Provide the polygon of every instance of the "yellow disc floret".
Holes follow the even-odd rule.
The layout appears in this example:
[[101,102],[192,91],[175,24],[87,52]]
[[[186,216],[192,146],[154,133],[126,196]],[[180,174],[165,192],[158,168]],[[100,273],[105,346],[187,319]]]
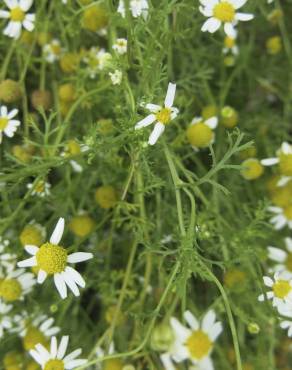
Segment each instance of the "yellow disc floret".
[[28,351],[32,349],[39,343],[46,347],[48,346],[48,342],[44,334],[37,328],[33,326],[29,326],[27,330],[25,335],[23,338],[23,343],[24,349]]
[[70,230],[76,235],[80,237],[84,237],[91,233],[93,230],[95,226],[95,224],[94,220],[90,217],[86,215],[81,215],[73,217],[69,225]]
[[18,280],[16,279],[5,279],[1,282],[0,289],[0,296],[5,300],[9,302],[12,302],[17,300],[21,297],[22,291],[22,287]]
[[236,39],[229,36],[225,37],[224,41],[224,45],[225,47],[230,49],[234,47],[236,42]]
[[114,207],[118,199],[117,196],[116,190],[111,186],[101,186],[96,190],[95,197],[96,202],[98,203],[101,208],[108,209]]
[[198,330],[193,332],[186,342],[186,345],[193,359],[199,360],[203,358],[208,355],[212,347],[212,343],[207,334],[205,333],[201,330]]
[[235,9],[233,5],[227,1],[223,1],[215,5],[214,9],[213,10],[213,16],[219,20],[223,22],[231,22],[234,20],[235,16]]
[[64,370],[64,362],[62,360],[56,359],[52,359],[48,361],[47,361],[44,367],[44,370]]
[[279,166],[281,174],[285,176],[292,176],[292,154],[285,154],[281,153],[279,157],[280,163],[279,161]]
[[52,274],[59,273],[65,270],[67,262],[67,251],[63,247],[49,243],[46,243],[41,246],[36,254],[37,264],[40,269],[44,271],[48,274]]
[[72,156],[76,156],[80,154],[81,152],[81,148],[78,142],[74,140],[69,140],[66,146],[66,156],[70,157]]
[[122,370],[123,368],[123,364],[121,360],[117,359],[113,359],[105,361],[103,368],[103,370]]
[[243,168],[241,171],[241,175],[247,180],[254,180],[258,178],[262,175],[264,171],[264,167],[261,164],[259,160],[254,158],[252,158],[245,160],[242,164]]
[[27,245],[31,245],[40,246],[43,242],[44,240],[43,235],[41,229],[37,226],[33,224],[30,224],[25,226],[20,235],[20,241],[23,246]]
[[24,20],[25,16],[25,14],[20,7],[16,7],[12,9],[11,8],[10,15],[10,19],[15,22],[22,22]]
[[4,117],[0,117],[0,131],[2,131],[6,128],[9,121],[8,119]]
[[274,293],[277,298],[283,299],[288,296],[292,289],[289,283],[289,281],[283,280],[279,280],[273,285],[273,289],[272,287]]
[[200,122],[190,126],[187,130],[187,138],[190,144],[195,147],[199,148],[203,148],[208,146],[213,140],[214,136],[214,134],[210,127],[203,122]]
[[157,121],[158,121],[164,124],[165,125],[169,124],[171,120],[171,110],[168,108],[163,108],[158,112],[156,113],[156,117]]
[[282,48],[282,41],[280,37],[279,36],[275,36],[269,38],[266,43],[266,48],[269,54],[274,55],[275,55],[281,52]]

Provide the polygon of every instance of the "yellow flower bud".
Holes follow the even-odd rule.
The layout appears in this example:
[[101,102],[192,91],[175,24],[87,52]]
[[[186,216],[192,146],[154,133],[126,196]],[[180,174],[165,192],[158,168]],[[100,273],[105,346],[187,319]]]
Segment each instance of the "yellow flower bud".
[[60,67],[64,73],[71,73],[75,72],[78,68],[80,61],[80,57],[78,53],[75,53],[71,52],[63,55],[60,59]]
[[201,115],[205,121],[208,120],[208,119],[218,115],[218,108],[214,105],[209,105],[202,108]]
[[8,78],[0,83],[0,100],[4,102],[5,103],[13,103],[19,100],[22,96],[22,90],[21,85],[17,82]]
[[254,158],[249,158],[242,163],[243,168],[241,171],[241,175],[247,180],[254,180],[260,177],[264,172],[264,168],[258,159]]
[[64,84],[59,87],[58,92],[59,99],[63,102],[68,103],[70,103],[74,101],[76,97],[76,92],[75,88],[72,84],[68,83],[66,84]]
[[225,106],[221,111],[221,124],[227,128],[231,128],[235,127],[238,123],[238,118],[239,120],[238,114],[235,109],[229,106]]
[[72,218],[71,222],[69,223],[69,227],[70,229],[75,235],[80,237],[84,237],[90,234],[94,230],[95,224],[94,220],[90,217],[86,215],[80,215]]
[[41,226],[37,224],[29,224],[25,226],[20,235],[20,241],[23,246],[27,245],[31,245],[40,246],[44,241],[45,233]]
[[275,37],[270,37],[266,42],[266,48],[269,54],[274,55],[275,55],[281,52],[282,50],[282,41],[280,37],[278,36],[273,36]]
[[98,4],[85,9],[85,10],[82,17],[82,26],[83,28],[91,31],[96,32],[106,27],[108,23],[108,12],[104,4]]
[[104,209],[108,209],[114,207],[118,200],[118,197],[116,191],[113,187],[108,185],[109,186],[102,186],[97,189],[95,195],[95,199],[99,206]]

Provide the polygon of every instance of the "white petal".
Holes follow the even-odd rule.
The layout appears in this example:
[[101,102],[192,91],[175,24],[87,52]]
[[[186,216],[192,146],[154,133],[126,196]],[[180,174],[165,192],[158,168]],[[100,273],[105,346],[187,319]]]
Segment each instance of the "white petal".
[[60,342],[57,354],[57,359],[63,359],[64,355],[65,355],[68,345],[69,340],[69,336],[64,336],[61,338],[61,342]]
[[279,163],[279,158],[273,157],[275,158],[269,158],[261,160],[261,164],[264,166],[272,166]]
[[37,246],[33,245],[25,245],[25,247],[24,247],[27,252],[32,255],[34,255],[38,252],[39,248]]
[[149,103],[145,105],[147,106],[146,107],[150,112],[155,113],[156,113],[162,109],[163,108],[159,105]]
[[18,113],[18,109],[14,109],[8,113],[7,118],[11,119],[15,117]]
[[169,370],[176,370],[176,369],[173,363],[169,354],[167,353],[165,353],[160,356],[160,357],[162,364],[163,362],[164,369]]
[[232,4],[236,10],[237,9],[238,9],[244,5],[247,1],[248,0],[232,0]]
[[282,263],[286,260],[287,256],[287,253],[284,251],[278,248],[272,247],[268,247],[269,257],[271,259],[274,261],[278,262],[282,262]]
[[184,343],[189,336],[191,335],[191,331],[183,326],[176,318],[172,317],[170,321],[171,327],[172,327],[174,331],[176,336],[180,342]]
[[50,358],[50,354],[46,348],[41,344],[37,344],[35,347],[38,352],[42,358],[43,359],[46,361]]
[[25,12],[27,12],[30,8],[32,6],[33,0],[20,0],[19,5],[21,9]]
[[75,281],[76,284],[83,288],[84,288],[86,284],[80,273],[76,271],[76,270],[69,266],[67,266],[65,270],[69,275],[70,273],[71,278]]
[[237,19],[235,20],[244,21],[248,21],[253,19],[254,17],[254,15],[253,14],[243,13],[236,13],[235,18]]
[[0,18],[2,18],[6,19],[10,17],[10,12],[2,10],[0,10]]
[[233,25],[233,24],[228,22],[224,24],[224,30],[227,35],[228,36],[232,38],[235,38],[236,36],[236,31]]
[[70,274],[65,273],[67,272],[63,272],[61,273],[64,280],[67,285],[73,293],[76,296],[80,296],[80,293],[78,288],[75,282],[71,277]]
[[67,262],[72,263],[76,263],[85,261],[90,259],[93,258],[93,254],[91,253],[81,252],[77,252],[69,255],[67,259]]
[[209,119],[205,121],[205,123],[209,128],[214,129],[217,127],[218,123],[218,118],[216,117],[213,117],[209,118]]
[[199,326],[199,323],[195,316],[189,311],[187,311],[184,313],[184,317],[188,324],[191,328],[193,330],[198,330]]
[[38,273],[37,280],[38,283],[41,284],[44,282],[47,276],[47,273],[44,271],[40,269]]
[[78,349],[77,349],[66,356],[63,360],[65,363],[74,359],[79,356],[82,352],[81,348],[80,348]]
[[55,336],[51,338],[51,340],[50,351],[53,358],[56,358],[57,352],[57,340]]
[[202,359],[199,363],[199,369],[204,370],[214,370],[214,367],[212,361],[210,357],[206,357]]
[[221,25],[221,21],[213,17],[206,20],[201,29],[203,33],[207,31],[211,33],[213,33],[217,31],[220,27]]
[[47,319],[41,324],[40,329],[43,333],[45,331],[53,324],[54,320],[53,318],[49,318]]
[[73,360],[65,364],[65,369],[68,370],[79,367],[79,366],[83,365],[88,361],[84,359],[75,359],[77,360]]
[[215,310],[211,310],[207,312],[202,321],[202,329],[207,333],[208,333],[210,329],[214,324],[216,319],[216,315],[214,311]]
[[170,83],[169,82],[168,87],[167,93],[166,95],[164,105],[165,103],[165,107],[170,108],[172,107],[174,101],[176,90],[176,84]]
[[32,23],[29,19],[25,19],[23,22],[23,25],[26,30],[30,32],[32,32],[34,29],[34,23]]
[[58,245],[62,237],[64,230],[65,221],[64,218],[59,218],[59,219],[57,223],[50,239],[50,243],[57,245]]
[[62,299],[65,299],[67,296],[67,288],[63,278],[61,274],[59,273],[55,274],[54,275],[54,279],[55,285]]
[[140,129],[144,127],[146,127],[153,123],[156,119],[156,116],[153,114],[151,114],[149,115],[140,121],[135,125],[135,130]]
[[35,256],[24,260],[17,263],[17,266],[21,268],[28,267],[36,266],[37,264],[36,258]]
[[210,338],[212,341],[213,343],[221,333],[223,330],[222,323],[220,322],[218,322],[216,323],[211,327],[209,332],[208,334]]
[[42,359],[41,355],[35,350],[30,350],[29,352],[31,356],[32,356],[35,361],[41,365],[44,365],[46,361]]
[[164,131],[165,129],[165,125],[159,122],[157,123],[156,123],[154,128],[151,134],[150,135],[148,142],[150,145],[154,145],[157,141]]

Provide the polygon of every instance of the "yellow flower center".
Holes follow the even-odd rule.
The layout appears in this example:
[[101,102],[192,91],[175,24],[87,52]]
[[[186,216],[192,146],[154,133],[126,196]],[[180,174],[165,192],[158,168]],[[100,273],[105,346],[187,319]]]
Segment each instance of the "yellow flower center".
[[206,356],[207,356],[210,351],[212,347],[212,343],[207,334],[205,334],[202,330],[198,330],[193,332],[186,342],[186,345],[193,359],[200,360]]
[[122,370],[123,368],[123,363],[118,359],[113,359],[105,361],[103,368],[103,370]]
[[287,258],[285,262],[285,265],[288,271],[292,271],[292,253],[289,253],[287,256]]
[[0,289],[0,296],[5,300],[10,302],[18,300],[21,296],[22,291],[22,287],[18,280],[16,279],[5,279],[1,282]]
[[280,154],[279,159],[280,159],[279,166],[281,174],[285,176],[292,176],[292,154]]
[[164,124],[164,125],[168,124],[171,120],[171,110],[168,108],[163,108],[158,112],[156,113],[156,117],[157,121],[158,121]]
[[48,346],[48,342],[45,336],[39,329],[32,326],[28,328],[26,333],[24,337],[23,338],[23,343],[24,349],[28,351],[32,349],[39,343],[46,347]]
[[187,136],[188,140],[192,146],[199,148],[207,147],[212,141],[214,136],[213,132],[209,126],[202,122],[198,123],[190,126],[187,130]]
[[81,148],[79,144],[79,143],[74,140],[69,140],[67,144],[66,151],[68,156],[73,156],[77,155],[81,153]]
[[9,121],[7,118],[1,117],[0,118],[0,131],[3,131],[6,127]]
[[24,20],[25,16],[25,14],[20,7],[16,7],[12,9],[11,8],[10,15],[10,19],[13,21],[18,22],[22,22]]
[[289,220],[292,220],[292,205],[287,205],[289,206],[284,207],[284,213],[285,217]]
[[20,241],[23,246],[28,245],[34,245],[39,246],[41,245],[43,241],[43,237],[41,232],[36,225],[28,225],[26,226],[25,226],[20,235]]
[[233,38],[228,36],[226,38],[225,36],[224,43],[224,44],[226,48],[230,48],[230,49],[234,47],[235,45],[235,41],[237,41]]
[[48,361],[47,361],[44,367],[44,370],[64,370],[64,362],[62,360],[56,359],[52,359]]
[[52,53],[56,55],[60,55],[61,51],[61,48],[59,44],[57,43],[52,43],[50,46]]
[[59,273],[65,270],[67,262],[67,251],[63,247],[49,243],[46,243],[41,246],[36,254],[37,266],[48,274],[52,274]]
[[34,189],[35,192],[39,193],[43,193],[45,189],[45,185],[44,181],[38,181],[35,185],[33,189]]
[[[292,190],[290,185],[287,185],[282,187],[277,187],[275,190],[274,189],[270,195],[272,202],[276,205],[280,207],[284,207],[291,203],[292,199]],[[277,183],[279,180],[280,179],[277,179]]]
[[291,291],[292,290],[290,285],[289,282],[290,281],[282,280],[278,280],[273,286],[273,291],[276,297],[282,299],[286,297]]
[[235,16],[235,10],[233,5],[226,1],[224,1],[219,3],[214,7],[213,12],[214,17],[218,19],[223,22],[231,22],[234,20]]
[[243,167],[243,168],[241,171],[241,175],[247,180],[254,180],[258,178],[263,174],[264,170],[264,169],[259,160],[251,158],[252,159],[248,159],[242,163]]

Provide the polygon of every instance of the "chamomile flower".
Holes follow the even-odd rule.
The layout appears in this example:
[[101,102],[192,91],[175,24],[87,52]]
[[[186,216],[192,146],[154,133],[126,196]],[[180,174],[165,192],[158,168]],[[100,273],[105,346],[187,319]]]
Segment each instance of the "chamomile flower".
[[3,302],[0,299],[0,337],[1,339],[4,335],[4,333],[6,330],[10,330],[13,326],[13,319],[11,315],[8,315],[8,314],[12,309],[13,306],[10,304],[8,305]]
[[27,184],[27,187],[29,190],[32,189],[31,191],[31,195],[33,196],[37,196],[42,198],[50,195],[50,192],[51,184],[43,180],[39,180],[36,182]]
[[268,246],[268,258],[273,261],[278,263],[272,268],[272,271],[277,272],[283,272],[285,271],[290,276],[288,277],[292,279],[292,239],[288,237],[286,238],[285,239],[286,251],[282,249],[271,246]]
[[32,273],[26,273],[24,269],[15,269],[12,265],[6,272],[2,272],[0,278],[0,298],[7,302],[12,302],[24,299],[25,295],[31,292],[32,289],[36,282]]
[[186,132],[187,138],[189,142],[196,151],[200,150],[199,149],[207,147],[215,141],[215,135],[213,131],[218,125],[218,117],[212,117],[206,120],[201,117],[195,117],[192,121]]
[[126,53],[127,53],[127,39],[122,38],[118,38],[112,47],[118,54],[122,55]]
[[176,88],[176,84],[169,83],[167,92],[164,103],[164,107],[154,104],[146,104],[146,108],[152,113],[135,125],[135,130],[140,129],[148,126],[155,122],[156,122],[153,130],[149,138],[148,142],[150,145],[154,145],[165,130],[165,126],[169,124],[173,119],[175,119],[179,111],[177,108],[173,107],[173,104],[175,96]]
[[38,315],[32,319],[26,314],[21,317],[18,321],[18,325],[20,330],[20,336],[22,337],[22,341],[24,349],[28,351],[31,350],[39,343],[46,347],[48,345],[49,341],[52,336],[57,334],[60,330],[59,326],[54,326],[54,319],[45,315]]
[[122,75],[123,77],[122,71],[116,69],[113,73],[111,72],[109,72],[109,75],[111,79],[113,85],[120,85],[122,81]]
[[272,206],[268,207],[269,211],[275,214],[270,220],[270,223],[273,224],[274,228],[277,230],[279,230],[287,226],[291,229],[292,229],[292,204],[287,204],[289,205],[282,207],[284,208]]
[[5,3],[9,10],[0,10],[0,18],[7,19],[10,21],[4,30],[3,34],[9,37],[16,39],[20,37],[23,26],[29,32],[33,31],[34,28],[35,14],[27,14],[27,12],[31,7],[33,3],[33,0],[4,0]]
[[19,120],[15,120],[14,117],[18,114],[18,110],[16,109],[11,110],[13,111],[8,112],[8,110],[6,106],[0,106],[0,144],[2,141],[2,137],[4,133],[7,137],[13,137],[16,131],[18,126],[20,126],[20,122]]
[[278,186],[283,186],[287,184],[292,178],[292,145],[286,142],[283,142],[280,148],[276,153],[276,157],[266,158],[261,161],[262,165],[267,166],[269,166],[278,165],[281,176],[281,178],[278,183]]
[[238,21],[248,21],[255,17],[251,14],[235,12],[240,8],[248,1],[246,0],[200,0],[201,5],[199,9],[202,14],[209,18],[203,25],[201,29],[204,32],[209,31],[207,32],[213,33],[217,31],[223,23],[225,33],[232,38],[236,35],[235,28],[234,28]]
[[76,270],[66,264],[70,263],[76,263],[85,261],[93,257],[92,253],[79,252],[73,253],[68,255],[66,249],[59,245],[64,231],[65,222],[63,218],[60,218],[57,223],[49,241],[39,247],[32,245],[26,245],[25,248],[28,253],[32,255],[32,257],[17,263],[19,267],[31,267],[36,266],[39,270],[37,280],[39,284],[42,284],[48,276],[53,276],[55,285],[60,295],[64,300],[67,296],[67,286],[72,291],[75,296],[79,296],[80,294],[78,286],[84,288],[85,286],[85,282],[81,275]]
[[88,71],[90,78],[95,78],[98,73],[102,71],[107,67],[108,67],[112,58],[111,54],[105,51],[105,49],[101,49],[94,47],[92,47],[84,58],[84,62],[88,65]]
[[48,63],[53,63],[59,60],[61,56],[62,52],[62,48],[59,40],[58,39],[54,39],[49,43],[44,45],[43,48],[43,52],[45,59]]
[[[148,14],[149,7],[148,3],[148,0],[130,0],[129,3],[129,9],[131,12],[133,17],[136,18],[142,16],[146,21]],[[120,0],[119,3],[117,12],[118,11],[124,18],[126,15],[125,3],[124,0]]]
[[236,43],[237,35],[237,31],[235,31],[235,33],[233,37],[229,36],[226,36],[224,40],[224,43],[223,54],[226,54],[231,53],[236,56],[239,54],[239,49]]
[[58,347],[57,339],[54,335],[51,339],[50,347],[49,351],[40,343],[35,346],[35,349],[33,349],[29,352],[36,362],[41,365],[42,369],[67,370],[76,368],[86,363],[88,361],[84,359],[76,359],[82,352],[81,348],[77,349],[66,356],[65,356],[67,349],[69,341],[69,336],[63,336]]
[[190,327],[190,329],[184,326],[175,318],[171,318],[171,323],[175,336],[175,340],[169,353],[164,354],[163,359],[164,363],[168,362],[169,367],[165,368],[171,370],[172,368],[170,364],[172,359],[178,363],[188,359],[189,360],[200,369],[209,370],[213,369],[212,361],[210,356],[214,346],[214,343],[222,331],[222,326],[221,322],[216,322],[216,315],[214,311],[210,310],[205,315],[201,323],[200,323],[189,310],[184,313],[184,317]]
[[276,272],[273,279],[267,276],[263,277],[264,284],[269,288],[272,289],[264,294],[261,294],[258,298],[259,301],[262,302],[266,299],[271,300],[274,307],[278,307],[282,306],[287,303],[292,305],[292,280],[289,279],[289,274]]

